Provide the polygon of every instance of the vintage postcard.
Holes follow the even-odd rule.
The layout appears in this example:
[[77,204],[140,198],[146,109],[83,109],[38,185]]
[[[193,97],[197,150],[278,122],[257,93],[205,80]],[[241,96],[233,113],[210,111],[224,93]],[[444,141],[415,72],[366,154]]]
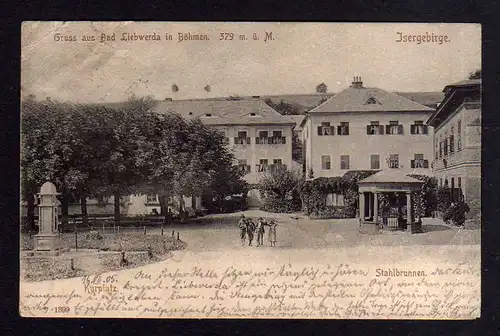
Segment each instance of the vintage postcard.
[[226,318],[410,319],[473,319],[481,317],[481,290],[481,25],[475,24],[151,22],[24,22],[22,26],[21,86],[20,313],[23,317]]

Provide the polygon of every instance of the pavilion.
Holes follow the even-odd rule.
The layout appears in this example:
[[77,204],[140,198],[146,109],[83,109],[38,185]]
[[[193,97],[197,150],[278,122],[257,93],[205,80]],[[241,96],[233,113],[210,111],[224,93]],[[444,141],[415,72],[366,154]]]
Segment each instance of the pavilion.
[[[359,191],[359,211],[360,227],[365,231],[378,231],[380,228],[388,225],[393,227],[394,221],[388,223],[386,218],[381,221],[380,205],[381,195],[384,194],[400,200],[406,199],[405,201],[399,202],[398,213],[396,220],[396,228],[406,228],[410,231],[415,220],[414,212],[412,208],[412,200],[421,189],[424,182],[408,176],[403,172],[395,170],[382,170],[364,179],[358,181]],[[406,203],[406,214],[402,213],[402,203]],[[406,225],[402,225],[400,219],[406,219]]]

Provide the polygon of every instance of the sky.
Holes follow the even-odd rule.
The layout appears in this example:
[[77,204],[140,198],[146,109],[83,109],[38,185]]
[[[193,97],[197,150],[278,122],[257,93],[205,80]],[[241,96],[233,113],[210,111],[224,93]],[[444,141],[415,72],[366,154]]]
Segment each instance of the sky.
[[[318,23],[192,23],[142,22],[24,22],[22,28],[21,55],[21,95],[35,94],[36,98],[78,102],[116,102],[125,100],[133,94],[137,96],[151,95],[157,99],[184,99],[244,95],[300,94],[314,93],[317,85],[324,82],[330,92],[338,92],[350,85],[354,76],[361,76],[365,86],[381,88],[390,91],[441,91],[447,84],[466,79],[471,71],[481,68],[481,26],[477,24]],[[449,41],[441,44],[434,42],[397,42],[402,35],[446,35]],[[121,41],[122,33],[137,34],[158,34],[162,41]],[[207,34],[209,41],[178,41],[178,33]],[[113,35],[116,41],[100,41],[101,34]],[[233,33],[233,40],[221,40],[221,33]],[[73,37],[77,41],[56,41],[57,36]],[[83,36],[94,36],[96,41],[82,41]],[[264,41],[267,32],[272,32],[273,40]],[[166,32],[172,35],[172,41],[165,40]],[[178,92],[171,91],[174,83],[180,88]],[[205,85],[210,85],[211,92],[204,91]],[[239,40],[239,34],[246,36],[247,40]],[[254,41],[253,32],[259,39]]]

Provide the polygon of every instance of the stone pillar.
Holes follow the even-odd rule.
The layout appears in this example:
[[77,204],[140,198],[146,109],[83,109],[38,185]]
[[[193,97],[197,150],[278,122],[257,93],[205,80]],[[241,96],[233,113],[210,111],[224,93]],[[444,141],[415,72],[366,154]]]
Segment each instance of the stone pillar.
[[373,210],[373,217],[374,223],[378,223],[378,192],[376,192],[374,193]]
[[47,181],[42,186],[38,195],[40,200],[38,207],[39,207],[39,233],[34,238],[34,249],[37,251],[41,251],[56,252],[60,250],[58,233],[57,228],[57,211],[58,205],[56,196],[59,195],[55,186],[51,182]]
[[362,192],[360,192],[359,195],[359,218],[363,221],[365,217],[365,194]]
[[407,214],[407,231],[411,232],[411,224],[413,223],[412,212],[412,194],[411,192],[407,192],[406,195]]

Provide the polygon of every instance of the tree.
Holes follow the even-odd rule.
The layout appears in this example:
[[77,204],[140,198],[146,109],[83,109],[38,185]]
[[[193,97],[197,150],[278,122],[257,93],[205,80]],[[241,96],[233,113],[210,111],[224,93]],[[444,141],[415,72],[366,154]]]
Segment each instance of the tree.
[[177,84],[173,84],[172,87],[172,91],[175,93],[179,91],[179,88]]
[[301,190],[302,180],[301,175],[298,171],[287,170],[284,165],[277,165],[264,174],[258,182],[258,188],[262,198],[262,209],[266,211],[277,212],[291,212],[300,210],[301,205],[299,195],[299,191]]
[[476,71],[470,73],[469,75],[469,79],[481,79],[481,71],[482,73],[481,69],[479,69],[475,70]]
[[283,101],[282,99],[279,104],[275,104],[270,98],[265,99],[265,103],[274,109],[278,112],[283,115],[297,115],[301,114],[300,111],[299,107]]
[[210,92],[211,90],[211,86],[210,85],[206,85],[204,88],[204,89],[206,92]]
[[321,83],[316,86],[316,92],[319,93],[327,93],[327,85],[325,83]]

